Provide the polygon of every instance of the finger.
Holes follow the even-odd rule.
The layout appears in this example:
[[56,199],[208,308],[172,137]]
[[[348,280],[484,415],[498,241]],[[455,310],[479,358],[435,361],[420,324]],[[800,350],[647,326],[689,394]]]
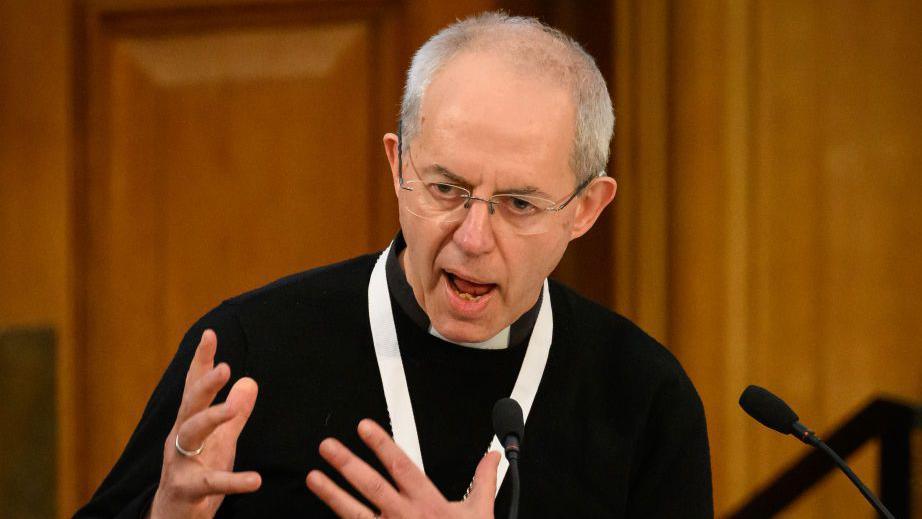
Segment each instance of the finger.
[[403,499],[385,478],[353,453],[339,441],[332,438],[327,438],[319,445],[319,452],[322,457],[351,483],[359,492],[383,511],[394,512],[401,508]]
[[215,332],[210,329],[206,329],[203,333],[195,352],[186,377],[186,386],[192,385],[190,384],[200,378],[213,368],[214,358],[217,346],[217,338]]
[[208,408],[195,414],[183,422],[178,431],[180,445],[187,450],[194,450],[205,443],[206,438],[220,425],[234,418],[236,414],[236,410],[229,404],[225,402]]
[[244,427],[254,408],[258,392],[258,384],[251,378],[247,377],[243,377],[235,382],[228,395],[226,402],[233,408],[235,412],[228,424],[234,440],[238,437]]
[[323,473],[317,470],[313,470],[306,476],[306,486],[340,517],[373,519],[377,517],[374,513],[344,490]]
[[441,497],[441,493],[423,472],[405,453],[382,427],[372,420],[364,419],[358,424],[358,433],[362,439],[376,455],[394,479],[400,489],[409,496]]
[[245,493],[256,491],[261,485],[261,476],[256,472],[233,472],[215,470],[195,471],[181,487],[189,493],[189,498],[194,499],[212,495],[221,495]]
[[489,451],[484,456],[479,463],[475,471],[471,493],[469,495],[468,500],[476,509],[493,510],[493,503],[496,495],[497,477],[497,469],[502,455],[497,451]]
[[230,377],[230,369],[227,364],[222,363],[185,388],[183,397],[177,417],[177,424],[181,424],[191,416],[207,408],[215,398],[218,392],[227,382]]

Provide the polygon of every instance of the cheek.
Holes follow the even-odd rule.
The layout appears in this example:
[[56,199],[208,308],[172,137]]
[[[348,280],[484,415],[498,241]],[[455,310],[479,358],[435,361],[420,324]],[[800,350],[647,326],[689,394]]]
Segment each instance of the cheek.
[[574,226],[577,219],[577,211],[566,211],[560,214],[558,220],[559,224],[558,231],[562,235],[569,236]]
[[439,246],[444,233],[438,226],[423,220],[401,209],[399,213],[399,219],[402,232],[407,245],[408,260],[412,265],[416,277],[424,282],[427,286],[433,284],[434,270],[434,264],[439,251]]
[[509,257],[514,259],[507,264],[510,283],[510,295],[512,299],[528,296],[539,288],[545,278],[549,276],[558,263],[562,253],[560,240],[555,237],[552,241],[546,236],[541,239],[532,239],[525,242]]

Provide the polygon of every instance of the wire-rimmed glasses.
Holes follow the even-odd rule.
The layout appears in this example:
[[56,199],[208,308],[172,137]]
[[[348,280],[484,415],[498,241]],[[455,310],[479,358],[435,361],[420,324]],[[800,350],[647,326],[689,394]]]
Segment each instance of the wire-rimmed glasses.
[[487,204],[489,214],[498,217],[495,225],[507,228],[518,235],[532,235],[547,232],[550,228],[554,214],[562,210],[584,189],[594,180],[604,175],[604,171],[583,180],[573,192],[559,201],[555,201],[527,194],[509,193],[498,193],[487,199],[474,196],[470,189],[435,176],[421,175],[414,162],[412,153],[408,151],[409,164],[415,178],[405,178],[401,170],[400,181],[401,196],[409,213],[421,218],[446,224],[462,221],[475,200]]

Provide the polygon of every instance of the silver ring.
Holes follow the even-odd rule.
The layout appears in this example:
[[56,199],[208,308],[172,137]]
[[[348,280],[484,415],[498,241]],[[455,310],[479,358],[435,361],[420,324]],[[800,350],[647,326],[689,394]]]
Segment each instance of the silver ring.
[[182,455],[186,457],[193,457],[199,455],[203,450],[205,446],[204,441],[201,446],[194,450],[187,450],[182,447],[179,442],[179,437],[177,433],[174,444],[177,451]]

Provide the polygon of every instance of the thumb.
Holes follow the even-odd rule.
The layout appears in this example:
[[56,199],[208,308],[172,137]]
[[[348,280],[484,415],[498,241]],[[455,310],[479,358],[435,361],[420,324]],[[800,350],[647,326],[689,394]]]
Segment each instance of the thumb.
[[500,451],[489,451],[484,456],[479,463],[476,469],[473,482],[473,486],[470,494],[467,500],[475,507],[493,510],[493,503],[496,494],[497,478],[497,470],[501,457]]
[[236,416],[228,422],[228,426],[234,437],[238,437],[254,408],[258,392],[258,387],[255,381],[251,378],[247,377],[243,377],[236,382],[232,387],[225,402],[235,411]]

